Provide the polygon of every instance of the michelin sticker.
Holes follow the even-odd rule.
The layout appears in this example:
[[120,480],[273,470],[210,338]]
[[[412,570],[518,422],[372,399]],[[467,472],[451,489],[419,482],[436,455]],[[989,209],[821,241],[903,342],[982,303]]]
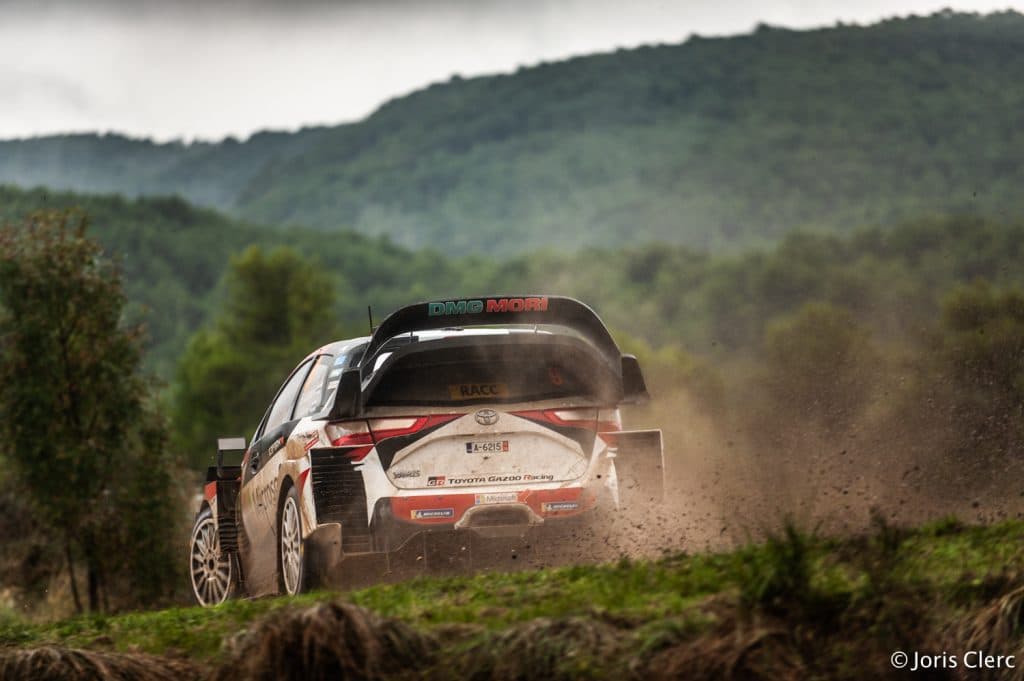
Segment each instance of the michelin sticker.
[[562,501],[558,502],[546,502],[542,503],[542,511],[547,512],[553,512],[577,510],[579,506],[578,502],[570,501]]
[[412,519],[437,519],[450,518],[454,517],[454,508],[446,508],[444,509],[418,509],[412,510],[411,515]]

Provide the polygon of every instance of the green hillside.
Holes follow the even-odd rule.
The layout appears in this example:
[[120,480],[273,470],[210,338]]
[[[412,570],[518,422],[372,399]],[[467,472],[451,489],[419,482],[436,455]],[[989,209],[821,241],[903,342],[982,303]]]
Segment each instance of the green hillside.
[[305,229],[273,229],[234,220],[214,211],[197,208],[177,198],[152,198],[129,200],[118,197],[25,191],[0,185],[0,222],[16,222],[40,208],[67,209],[87,215],[91,234],[121,261],[133,315],[146,323],[149,341],[148,362],[160,374],[168,378],[187,340],[205,320],[230,257],[252,244],[265,247],[290,246],[309,258],[310,265],[328,269],[342,295],[338,310],[332,311],[340,319],[360,323],[359,332],[365,331],[366,305],[370,303],[392,309],[408,301],[410,296],[427,297],[415,282],[432,282],[431,292],[455,289],[456,269],[432,252],[411,253],[386,242],[339,230],[328,237],[321,232]]
[[289,246],[332,277],[338,296],[335,318],[357,335],[366,332],[366,305],[372,305],[378,319],[398,307],[418,300],[496,292],[547,292],[578,297],[594,307],[621,338],[638,338],[655,347],[674,346],[702,354],[726,355],[757,350],[768,322],[816,300],[848,308],[860,321],[887,339],[909,338],[938,319],[940,302],[953,286],[980,278],[1001,286],[1024,284],[1024,223],[952,217],[906,221],[888,229],[861,229],[843,237],[796,231],[771,248],[754,249],[740,255],[716,256],[662,243],[615,250],[589,248],[572,254],[541,251],[505,258],[478,256],[449,257],[434,250],[411,251],[387,241],[348,232],[324,232],[299,228],[280,229],[246,223],[174,198],[127,200],[117,197],[56,194],[0,186],[0,221],[15,221],[40,208],[75,208],[88,214],[92,234],[122,261],[129,298],[150,329],[149,365],[168,378],[188,338],[207,318],[230,257],[252,244],[265,247]]
[[1024,93],[1018,82],[1024,70],[1024,15],[1008,12],[984,16],[951,13],[802,32],[762,27],[750,35],[620,51],[527,68],[510,75],[451,80],[390,102],[361,123],[289,133],[261,134],[241,143],[155,145],[111,136],[72,136],[0,143],[0,182],[128,193],[174,193],[266,224],[299,224],[331,231],[344,227],[413,247],[430,246],[448,254],[525,252],[541,246],[562,248],[664,241],[700,250],[733,251],[770,242],[796,227],[843,232],[865,224],[889,225],[921,214],[972,213],[1002,218],[1024,211],[1024,128],[1018,124]]
[[122,194],[133,197],[178,195],[195,204],[224,209],[231,208],[240,193],[265,164],[299,153],[315,140],[319,131],[313,129],[299,133],[262,132],[242,143],[232,138],[216,143],[198,142],[187,144],[180,142],[157,143],[144,139],[135,139],[115,134],[76,134],[33,138],[22,140],[0,141],[0,181],[24,187],[40,186],[87,193]]

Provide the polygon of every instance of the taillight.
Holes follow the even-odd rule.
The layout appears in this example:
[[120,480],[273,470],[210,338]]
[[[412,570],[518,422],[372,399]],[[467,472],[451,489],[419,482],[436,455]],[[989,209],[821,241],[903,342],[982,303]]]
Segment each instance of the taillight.
[[425,429],[444,424],[459,418],[463,414],[446,414],[429,416],[377,419],[330,423],[325,426],[325,431],[333,447],[353,447],[351,451],[347,453],[350,458],[357,460],[364,458],[375,444],[382,440],[398,436],[410,435]]
[[379,419],[373,419],[369,421],[370,430],[375,442],[393,437],[413,434],[422,430],[444,424],[459,418],[463,414],[444,414],[418,417]]
[[352,458],[358,460],[366,456],[374,444],[367,422],[361,421],[353,421],[329,423],[325,427],[325,431],[333,447],[350,447],[354,449],[346,453]]
[[[512,412],[514,415],[529,419],[548,422],[556,425],[581,428],[597,431],[609,431],[621,429],[617,410],[600,412],[595,408],[580,408],[576,409],[555,409]],[[601,420],[602,415],[610,420]]]
[[564,409],[562,410],[549,410],[547,413],[553,416],[556,421],[566,424],[573,425],[578,425],[582,427],[587,427],[595,422],[595,418],[597,414],[597,410],[593,409]]
[[621,415],[619,409],[601,410],[598,417],[602,431],[622,431],[622,426]]

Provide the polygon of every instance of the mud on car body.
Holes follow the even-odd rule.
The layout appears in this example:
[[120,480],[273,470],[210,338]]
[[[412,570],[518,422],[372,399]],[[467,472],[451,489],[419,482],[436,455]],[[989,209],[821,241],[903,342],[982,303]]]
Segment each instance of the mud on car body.
[[[217,466],[211,468],[192,536],[189,566],[194,594],[201,605],[218,604],[238,590],[250,595],[299,592],[315,582],[377,577],[403,568],[485,562],[490,548],[523,545],[550,552],[574,540],[579,530],[600,530],[611,515],[630,505],[641,508],[661,499],[663,474],[661,431],[622,431],[619,406],[649,399],[636,357],[623,354],[592,309],[574,299],[551,296],[493,296],[419,303],[400,309],[384,320],[371,336],[332,343],[313,351],[291,372],[269,406],[248,447],[242,437],[219,440]],[[240,466],[223,465],[225,451],[245,451]]]

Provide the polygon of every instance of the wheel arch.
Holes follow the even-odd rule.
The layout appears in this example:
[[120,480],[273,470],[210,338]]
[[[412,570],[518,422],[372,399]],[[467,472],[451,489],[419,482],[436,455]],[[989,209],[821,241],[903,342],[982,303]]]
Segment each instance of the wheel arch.
[[278,498],[276,506],[277,516],[280,516],[281,509],[290,490],[295,487],[295,483],[290,474],[286,474],[281,481]]

